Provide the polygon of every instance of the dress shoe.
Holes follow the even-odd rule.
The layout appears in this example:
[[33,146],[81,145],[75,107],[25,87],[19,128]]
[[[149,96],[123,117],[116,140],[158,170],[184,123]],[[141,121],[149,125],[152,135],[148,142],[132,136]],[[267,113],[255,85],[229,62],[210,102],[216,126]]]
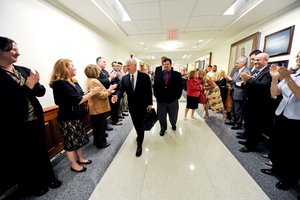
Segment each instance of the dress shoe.
[[246,133],[244,132],[236,132],[236,134],[241,135],[246,135]]
[[238,130],[243,128],[240,126],[234,126],[230,128],[233,130]]
[[122,113],[122,116],[125,116],[123,117],[128,116],[128,114]]
[[272,175],[272,176],[276,175],[276,171],[275,173],[274,171],[271,167],[271,169],[261,169],[261,172],[268,175]]
[[104,144],[106,145],[98,145],[97,148],[100,149],[105,148],[111,145],[108,143]]
[[239,140],[238,143],[244,145],[248,144],[246,142],[246,141]]
[[118,123],[112,123],[112,125],[120,126],[123,125],[121,122],[116,122]]
[[285,183],[284,181],[281,181],[277,182],[275,186],[277,189],[284,190],[288,190],[288,189],[293,187],[297,184],[293,184]]
[[227,122],[224,123],[227,125],[231,125],[231,126],[235,125],[235,123],[231,121]]
[[62,182],[59,180],[56,179],[54,180],[48,185],[51,189],[55,189],[61,186]]
[[247,137],[242,135],[237,135],[236,138],[239,139],[247,139]]
[[142,147],[138,146],[136,152],[136,157],[138,157],[142,155]]
[[176,130],[176,125],[172,125],[172,130],[176,131],[174,130]]
[[246,146],[245,146],[240,149],[238,150],[243,153],[247,153],[252,151],[254,150]]
[[161,130],[159,134],[161,135],[159,136],[164,136],[165,132],[165,130]]
[[87,165],[92,163],[92,161],[90,160],[85,161],[87,162],[80,162],[78,159],[77,162],[79,164],[83,164]]
[[32,194],[37,197],[38,197],[43,195],[47,193],[49,190],[46,186],[45,188],[40,188],[42,189],[37,190]]
[[107,126],[106,130],[108,131],[112,131],[114,129],[111,127]]
[[82,172],[84,172],[88,169],[86,167],[82,167],[82,169],[81,170],[77,170],[71,167],[71,169],[70,167],[71,171],[81,173]]
[[269,160],[265,162],[265,164],[272,167],[273,165],[272,161],[270,160]]
[[267,153],[263,153],[260,155],[264,158],[269,158],[269,154]]
[[120,116],[117,117],[120,119],[124,119],[126,117]]

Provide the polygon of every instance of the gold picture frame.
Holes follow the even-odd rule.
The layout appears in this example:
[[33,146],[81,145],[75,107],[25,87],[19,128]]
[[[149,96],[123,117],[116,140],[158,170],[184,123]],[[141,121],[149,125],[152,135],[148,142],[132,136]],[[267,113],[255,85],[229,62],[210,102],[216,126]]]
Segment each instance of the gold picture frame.
[[[234,68],[236,59],[241,56],[244,56],[248,58],[250,53],[254,50],[258,48],[259,44],[259,40],[261,33],[259,32],[257,32],[244,38],[243,39],[236,42],[231,45],[230,52],[229,62],[228,69],[228,74],[230,73],[233,68]],[[248,59],[247,66],[249,67],[253,67],[251,66],[250,66],[250,62]]]

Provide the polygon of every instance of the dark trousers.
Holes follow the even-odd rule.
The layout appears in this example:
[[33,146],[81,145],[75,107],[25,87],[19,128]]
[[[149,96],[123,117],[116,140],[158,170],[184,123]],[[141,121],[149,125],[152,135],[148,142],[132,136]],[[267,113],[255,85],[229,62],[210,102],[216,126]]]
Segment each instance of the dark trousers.
[[164,103],[157,101],[157,105],[158,117],[160,123],[161,129],[162,130],[167,130],[167,114],[169,117],[169,119],[172,126],[175,126],[177,122],[179,106],[178,100],[176,100],[170,103]]
[[44,122],[40,120],[33,120],[35,121],[25,122],[22,132],[19,139],[21,141],[20,148],[21,155],[17,158],[19,160],[19,164],[23,163],[22,168],[17,168],[20,170],[17,172],[19,175],[19,182],[21,191],[27,193],[33,192],[40,189],[44,187],[48,187],[49,183],[55,179],[55,175],[49,157],[46,145],[45,132]]
[[300,120],[294,120],[286,118],[283,114],[279,115],[280,116],[275,116],[274,121],[272,134],[270,148],[270,154],[271,160],[273,164],[273,168],[279,175],[279,176],[284,182],[292,184],[296,184],[300,177],[300,163],[298,162],[298,158],[300,154],[300,141],[299,128]]
[[140,146],[141,148],[144,139],[144,135],[143,120],[144,115],[143,110],[138,111],[134,111],[129,109],[130,114],[132,119],[133,124],[137,134],[137,146]]
[[113,104],[110,100],[111,112],[111,120],[113,124],[118,123],[119,119],[118,115],[119,116],[120,101],[118,98],[118,101],[114,103]]
[[107,143],[105,135],[107,126],[106,113],[103,113],[95,115],[90,115],[90,117],[92,125],[93,131],[93,144],[97,146],[102,146],[106,144]]

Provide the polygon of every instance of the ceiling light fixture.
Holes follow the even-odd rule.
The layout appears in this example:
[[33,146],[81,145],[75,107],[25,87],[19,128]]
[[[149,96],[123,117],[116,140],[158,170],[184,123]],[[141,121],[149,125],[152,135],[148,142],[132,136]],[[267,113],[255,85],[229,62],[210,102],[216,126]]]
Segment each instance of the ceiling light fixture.
[[222,14],[225,15],[232,15],[236,14],[238,10],[242,8],[249,0],[237,0]]
[[95,0],[91,0],[92,3],[106,16],[114,25],[118,27],[118,26],[112,18],[112,16],[111,18],[109,14],[108,16],[108,14]]
[[160,49],[161,48],[168,51],[174,50],[178,48],[182,45],[180,42],[176,41],[166,41],[159,44]]
[[131,19],[121,3],[120,2],[119,0],[113,0],[112,5],[112,7],[117,14],[121,17],[122,21],[131,21]]

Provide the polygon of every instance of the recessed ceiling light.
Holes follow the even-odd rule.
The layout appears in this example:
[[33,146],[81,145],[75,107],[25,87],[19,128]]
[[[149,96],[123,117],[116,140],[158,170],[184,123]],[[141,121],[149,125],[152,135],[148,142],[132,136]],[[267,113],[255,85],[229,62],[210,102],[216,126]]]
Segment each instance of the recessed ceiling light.
[[178,48],[182,45],[180,42],[176,41],[166,41],[161,43],[160,42],[159,47],[165,50],[170,50],[168,51],[173,50],[174,50]]
[[199,40],[198,41],[198,42],[202,42],[205,41],[201,39]]

